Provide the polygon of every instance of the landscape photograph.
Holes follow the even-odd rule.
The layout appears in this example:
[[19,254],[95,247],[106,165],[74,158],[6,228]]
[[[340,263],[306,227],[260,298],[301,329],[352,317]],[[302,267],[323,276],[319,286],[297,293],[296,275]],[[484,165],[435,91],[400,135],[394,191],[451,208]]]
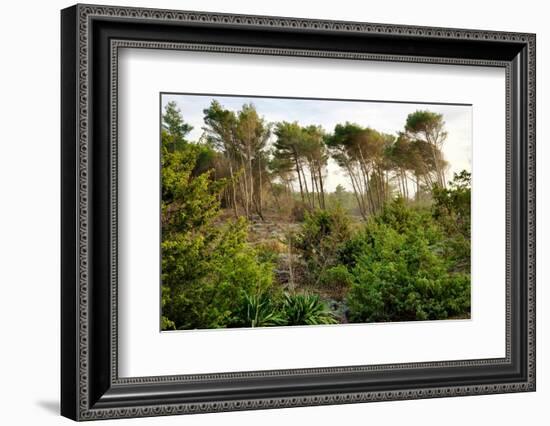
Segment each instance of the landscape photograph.
[[207,329],[338,325],[389,322],[469,319],[471,303],[471,235],[472,105],[448,104],[164,93],[160,94],[161,262],[161,308],[160,327],[162,331]]

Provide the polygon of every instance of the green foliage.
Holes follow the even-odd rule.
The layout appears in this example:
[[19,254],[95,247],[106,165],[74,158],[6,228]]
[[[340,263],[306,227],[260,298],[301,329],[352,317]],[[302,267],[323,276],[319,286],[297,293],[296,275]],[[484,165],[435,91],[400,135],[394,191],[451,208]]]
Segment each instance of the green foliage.
[[235,310],[231,327],[255,327],[278,326],[311,325],[319,325],[334,324],[338,322],[334,314],[330,311],[325,303],[320,299],[318,295],[302,294],[290,294],[286,293],[282,294],[262,292],[257,294],[249,295],[245,295],[241,302],[241,306]]
[[337,323],[337,321],[324,302],[321,301],[318,295],[302,294],[291,295],[285,294],[282,308],[286,319],[286,325],[312,325],[333,324]]
[[[310,209],[314,209],[317,205],[320,208],[325,208],[324,176],[328,158],[325,142],[325,133],[321,126],[312,125],[303,127],[296,122],[288,122],[284,121],[276,124],[274,130],[276,140],[273,145],[273,159],[270,164],[271,169],[283,180],[287,179],[288,174],[292,171],[297,176],[302,203]],[[308,169],[309,177],[305,176]]]
[[428,213],[415,211],[405,206],[401,200],[397,200],[384,209],[381,215],[367,224],[363,233],[357,236],[346,252],[346,258],[352,267],[350,272],[355,277],[347,299],[349,306],[349,318],[352,322],[424,320],[443,319],[468,313],[470,308],[470,278],[468,274],[449,272],[449,263],[442,254],[439,242],[443,239],[442,232],[435,222],[431,221]]
[[[428,168],[429,163],[432,163],[435,173],[435,183],[441,187],[445,187],[445,175],[444,171],[448,164],[445,160],[441,151],[448,134],[444,129],[445,123],[443,119],[443,115],[426,110],[418,110],[408,115],[405,126],[405,130],[410,138],[415,139],[416,145],[413,147],[417,154],[410,157],[415,161],[414,169],[418,175],[420,170]],[[431,158],[429,162],[426,161]]]
[[240,306],[245,295],[260,292],[269,288],[272,283],[272,264],[260,261],[256,252],[246,241],[246,221],[240,220],[220,228],[203,228],[200,234],[193,232],[181,234],[162,242],[163,314],[175,323],[178,329],[208,328],[226,327],[232,323],[233,312]]
[[469,272],[471,261],[471,251],[470,247],[471,231],[471,174],[465,171],[454,175],[454,178],[447,189],[435,186],[433,190],[433,205],[432,209],[434,218],[439,222],[445,231],[446,237],[446,255],[453,263],[453,268],[458,271]]
[[378,131],[369,127],[363,127],[357,124],[347,122],[343,125],[339,124],[335,125],[334,134],[326,136],[325,141],[330,150],[331,156],[349,177],[361,216],[365,219],[371,214],[376,214],[391,197],[392,188],[389,182],[389,172],[394,166],[389,155],[389,148],[395,141],[395,137]]
[[263,151],[271,134],[271,125],[260,116],[253,104],[244,104],[241,110],[237,112],[226,109],[214,99],[208,108],[203,110],[205,126],[205,136],[208,144],[218,151],[224,159],[220,163],[229,174],[231,187],[224,192],[225,203],[233,208],[234,215],[238,216],[237,207],[238,202],[242,205],[246,217],[250,219],[253,209],[262,218],[262,193],[267,171],[268,159]]
[[162,200],[161,205],[163,234],[175,232],[186,232],[192,229],[197,229],[210,223],[217,216],[219,209],[219,195],[225,184],[224,180],[213,181],[210,177],[210,171],[197,176],[193,173],[196,167],[198,157],[202,151],[202,147],[193,144],[189,144],[180,150],[172,153],[166,152],[161,158],[162,170]]
[[162,140],[164,149],[170,152],[174,152],[182,148],[186,144],[185,136],[194,128],[188,124],[184,122],[179,109],[173,100],[166,105],[162,120]]
[[226,180],[211,180],[211,170],[197,174],[197,163],[205,152],[205,146],[187,143],[174,151],[165,148],[162,157],[162,297],[163,329],[220,328],[231,324],[233,311],[238,308],[246,294],[262,291],[272,285],[272,263],[265,261],[260,261],[256,252],[247,242],[247,222],[243,218],[221,225],[217,223],[220,208],[219,195],[226,185]]
[[310,284],[317,285],[326,270],[336,265],[339,247],[351,236],[350,220],[346,213],[338,206],[330,210],[317,210],[311,213],[305,212],[305,219],[300,231],[295,237],[294,246],[299,252],[306,265],[307,279]]
[[222,180],[224,176],[220,177],[215,176],[217,166],[218,162],[223,162],[223,159],[220,154],[215,151],[212,147],[206,144],[196,144],[197,150],[196,164],[193,170],[193,176],[198,176],[205,173],[210,173],[209,178],[214,179]]
[[325,270],[320,277],[321,288],[332,298],[339,301],[343,300],[351,286],[354,278],[345,265],[339,264]]
[[235,312],[232,327],[256,327],[279,326],[286,325],[287,321],[279,305],[273,297],[266,293],[251,295],[245,295],[241,305]]
[[270,126],[265,123],[264,119],[260,117],[256,109],[253,104],[244,104],[238,114],[238,120],[236,130],[236,139],[242,152],[251,153],[259,153],[260,150],[264,148],[266,142],[270,135]]
[[430,133],[436,130],[441,130],[444,124],[443,115],[438,113],[432,112],[428,110],[418,110],[408,115],[405,126],[405,130],[414,134],[421,133]]
[[301,149],[301,145],[303,142],[303,130],[297,122],[292,122],[292,123],[284,121],[276,124],[274,133],[277,138],[274,144],[275,150],[275,158],[281,159],[288,158],[294,158]]
[[176,326],[174,322],[170,320],[166,317],[163,314],[161,317],[161,329],[164,330],[176,330]]
[[207,135],[209,142],[219,150],[225,151],[231,156],[235,137],[237,122],[237,118],[234,112],[224,109],[219,102],[213,101],[209,108],[203,110],[204,116],[204,120],[206,127]]
[[327,146],[331,148],[336,148],[341,146],[353,150],[354,146],[358,144],[360,139],[361,135],[365,130],[363,127],[355,123],[346,122],[344,125],[340,124],[337,124],[332,135],[327,136],[326,141]]
[[365,128],[357,124],[346,122],[345,125],[337,124],[333,134],[326,137],[325,139],[327,146],[331,148],[333,157],[341,167],[348,168],[350,163],[361,163],[366,174],[368,166],[373,166],[376,162],[378,167],[382,162],[387,141],[387,136],[369,127]]

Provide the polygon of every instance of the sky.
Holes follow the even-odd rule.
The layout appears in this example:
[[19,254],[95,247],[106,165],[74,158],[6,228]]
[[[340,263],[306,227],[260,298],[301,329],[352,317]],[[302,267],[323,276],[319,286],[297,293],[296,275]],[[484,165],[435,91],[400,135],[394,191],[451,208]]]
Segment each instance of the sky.
[[[385,102],[381,101],[349,101],[251,97],[204,95],[162,94],[161,103],[163,111],[167,102],[176,101],[184,120],[194,128],[188,136],[188,140],[197,141],[202,135],[204,126],[203,111],[215,99],[226,109],[237,111],[246,103],[253,103],[258,112],[267,122],[296,121],[302,126],[313,125],[320,125],[328,132],[332,132],[337,123],[343,124],[347,121],[394,135],[403,130],[407,115],[419,109],[432,111],[443,115],[448,136],[443,147],[444,157],[450,164],[447,176],[448,181],[452,178],[454,172],[459,172],[465,169],[471,172],[472,154],[472,107],[468,105],[451,105]],[[351,185],[344,171],[331,159],[327,166],[326,188],[332,192],[339,184],[351,191]]]

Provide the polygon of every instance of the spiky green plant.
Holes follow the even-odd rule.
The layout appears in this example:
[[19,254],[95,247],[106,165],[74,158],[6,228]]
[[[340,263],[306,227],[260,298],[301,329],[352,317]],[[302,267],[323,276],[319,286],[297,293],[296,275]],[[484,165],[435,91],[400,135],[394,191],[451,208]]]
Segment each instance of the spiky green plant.
[[310,325],[333,324],[338,323],[335,317],[330,311],[324,302],[317,295],[303,294],[297,294],[293,295],[289,294],[285,294],[282,308],[288,325]]
[[286,320],[282,313],[279,311],[269,295],[264,293],[265,294],[245,295],[241,308],[236,312],[234,325],[240,327],[259,327],[278,326],[286,324]]

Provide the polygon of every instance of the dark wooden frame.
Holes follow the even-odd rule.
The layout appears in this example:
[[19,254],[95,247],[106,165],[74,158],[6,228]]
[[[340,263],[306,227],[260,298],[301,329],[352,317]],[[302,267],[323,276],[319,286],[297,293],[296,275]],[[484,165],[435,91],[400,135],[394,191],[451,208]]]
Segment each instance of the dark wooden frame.
[[[62,117],[61,122],[62,199],[61,368],[61,413],[71,419],[80,420],[283,407],[525,391],[535,391],[535,36],[530,34],[252,16],[84,5],[76,5],[61,12]],[[124,46],[170,49],[218,50],[231,52],[344,58],[352,60],[377,60],[495,66],[506,68],[507,151],[506,180],[507,205],[506,218],[507,341],[505,358],[371,366],[355,366],[186,376],[119,378],[117,373],[116,200],[116,67],[117,49]]]

